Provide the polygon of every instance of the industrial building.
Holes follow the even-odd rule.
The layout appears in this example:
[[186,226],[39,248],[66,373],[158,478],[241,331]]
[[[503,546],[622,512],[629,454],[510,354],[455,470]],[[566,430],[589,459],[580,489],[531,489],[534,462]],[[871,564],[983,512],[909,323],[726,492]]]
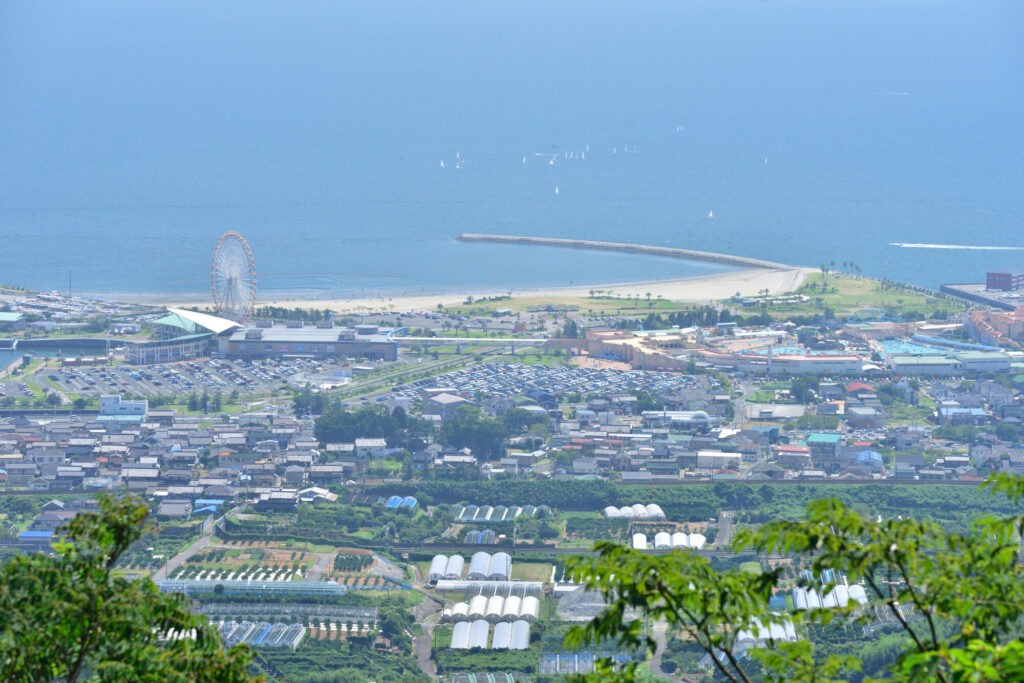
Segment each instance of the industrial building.
[[949,376],[963,373],[963,364],[955,358],[936,355],[892,355],[887,358],[886,362],[890,370],[895,373],[911,376]]

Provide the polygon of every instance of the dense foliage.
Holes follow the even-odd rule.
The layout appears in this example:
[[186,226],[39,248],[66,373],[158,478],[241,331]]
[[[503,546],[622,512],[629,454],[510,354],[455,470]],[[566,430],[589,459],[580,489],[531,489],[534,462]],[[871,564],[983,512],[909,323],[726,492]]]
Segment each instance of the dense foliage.
[[[627,615],[637,610],[650,620],[663,621],[703,651],[721,679],[748,682],[761,675],[770,681],[797,680],[836,681],[861,676],[865,664],[882,671],[893,681],[991,682],[1024,678],[1024,643],[1020,639],[1020,624],[1024,616],[1024,576],[1020,539],[1024,478],[1000,474],[986,482],[994,491],[1005,493],[1013,512],[1003,517],[982,517],[964,531],[953,531],[939,523],[910,519],[876,519],[872,511],[862,514],[835,498],[816,500],[806,506],[806,519],[773,521],[756,530],[740,530],[734,549],[784,555],[809,564],[812,575],[821,576],[828,570],[865,588],[869,602],[794,612],[784,616],[768,608],[769,600],[792,580],[783,564],[757,573],[739,569],[716,570],[707,559],[686,550],[653,556],[608,542],[596,543],[597,557],[575,557],[566,568],[603,594],[609,606],[584,626],[575,628],[566,639],[569,647],[614,638],[623,649],[656,649],[641,620]],[[879,648],[852,649],[833,646],[843,642],[847,624],[876,627],[888,623],[900,629],[901,639],[883,641]],[[780,624],[791,619],[804,638],[791,642],[762,638],[744,652],[740,634],[761,624]],[[589,680],[636,680],[636,665],[621,667],[603,660]],[[801,577],[797,585],[816,585]]]
[[353,443],[356,438],[384,438],[389,447],[406,449],[410,451],[416,451],[423,447],[425,437],[431,434],[432,426],[428,421],[408,416],[404,410],[397,408],[390,414],[384,406],[370,405],[353,411],[345,409],[339,401],[334,401],[326,409],[323,415],[315,421],[315,435],[322,442]]
[[274,649],[265,649],[258,654],[257,661],[269,674],[294,683],[368,683],[372,681],[386,681],[398,683],[420,683],[430,680],[419,669],[416,661],[408,652],[396,653],[373,648],[369,638],[350,638],[343,643],[328,641],[306,640],[297,651]]
[[[247,681],[249,654],[244,646],[223,651],[219,635],[202,617],[192,614],[183,595],[161,593],[148,577],[128,582],[113,570],[121,555],[144,534],[149,508],[137,497],[100,497],[101,514],[84,512],[66,525],[66,541],[55,544],[56,555],[37,553],[16,558],[0,569],[0,614],[3,618],[3,629],[0,633],[0,679],[11,681],[86,680],[109,681]],[[170,631],[195,635],[183,638],[167,638]]]

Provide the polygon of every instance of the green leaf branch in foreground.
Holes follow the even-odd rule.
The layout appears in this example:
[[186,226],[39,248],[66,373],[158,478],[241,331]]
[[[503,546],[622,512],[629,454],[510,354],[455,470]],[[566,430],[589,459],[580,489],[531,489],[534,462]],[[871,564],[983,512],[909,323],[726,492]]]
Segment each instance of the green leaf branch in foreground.
[[101,496],[99,513],[81,513],[66,526],[66,541],[55,544],[56,555],[38,553],[17,557],[0,570],[0,681],[224,681],[229,683],[254,680],[248,673],[250,653],[244,646],[223,650],[218,633],[199,616],[191,613],[185,596],[161,593],[149,578],[126,580],[113,571],[117,560],[147,529],[148,505],[134,496]]
[[[659,622],[706,652],[717,673],[729,681],[750,681],[754,679],[832,681],[854,672],[859,666],[851,657],[816,656],[811,641],[781,642],[773,640],[766,626],[791,621],[799,634],[813,623],[825,624],[840,618],[868,623],[883,618],[896,623],[906,636],[906,647],[888,668],[888,681],[1000,681],[1024,678],[1024,647],[1020,638],[1024,604],[1024,574],[1020,562],[1021,515],[978,519],[966,533],[950,533],[934,522],[905,519],[872,519],[831,498],[808,503],[803,521],[773,521],[756,530],[740,530],[734,543],[734,550],[786,556],[808,562],[814,575],[823,576],[828,569],[864,586],[868,604],[800,611],[785,616],[768,610],[769,599],[793,581],[779,568],[755,576],[741,570],[715,571],[707,559],[685,549],[655,555],[604,542],[595,545],[598,556],[573,558],[569,568],[592,589],[600,590],[608,605],[593,621],[570,631],[565,643],[571,647],[613,642],[622,649],[654,654],[655,646],[644,627]],[[999,473],[983,485],[1017,503],[1024,497],[1024,478]],[[604,660],[590,680],[634,680],[637,663],[618,667]],[[746,648],[751,658],[738,657],[741,632],[756,633],[757,647]],[[826,596],[835,586],[818,587]]]

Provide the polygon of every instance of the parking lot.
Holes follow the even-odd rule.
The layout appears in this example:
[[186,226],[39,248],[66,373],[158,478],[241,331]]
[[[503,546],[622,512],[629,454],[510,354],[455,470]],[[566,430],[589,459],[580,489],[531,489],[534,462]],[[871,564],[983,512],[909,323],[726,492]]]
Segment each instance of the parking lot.
[[39,371],[33,380],[40,384],[53,383],[62,392],[88,397],[118,393],[145,397],[172,396],[220,392],[228,395],[236,391],[241,395],[262,395],[283,387],[286,382],[300,387],[312,377],[328,374],[335,376],[347,374],[349,363],[345,361],[318,361],[310,359],[268,360],[237,360],[204,359],[194,361],[145,366],[120,365],[49,368]]
[[507,364],[487,364],[464,369],[405,385],[392,394],[397,397],[418,398],[420,390],[433,387],[453,389],[464,396],[473,397],[479,392],[485,397],[504,398],[535,390],[541,390],[552,394],[618,392],[642,390],[658,393],[696,385],[693,376],[651,372],[587,368],[568,366],[550,366]]

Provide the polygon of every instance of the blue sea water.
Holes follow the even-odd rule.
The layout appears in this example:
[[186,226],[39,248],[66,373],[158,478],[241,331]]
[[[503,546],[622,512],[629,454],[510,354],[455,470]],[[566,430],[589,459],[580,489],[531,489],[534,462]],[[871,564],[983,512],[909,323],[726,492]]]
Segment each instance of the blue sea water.
[[460,232],[484,232],[614,240],[717,251],[802,265],[854,261],[865,273],[927,285],[981,280],[988,268],[1024,268],[1024,252],[895,248],[890,242],[1024,246],[1024,138],[1019,114],[1024,108],[1024,4],[1016,0],[715,0],[623,2],[440,2],[234,0],[157,2],[5,0],[0,15],[0,282],[51,289],[97,292],[205,294],[212,246],[224,229],[240,230],[253,247],[262,288],[282,292],[353,295],[452,290],[480,291],[666,278],[722,272],[722,266],[620,255],[454,242]]

